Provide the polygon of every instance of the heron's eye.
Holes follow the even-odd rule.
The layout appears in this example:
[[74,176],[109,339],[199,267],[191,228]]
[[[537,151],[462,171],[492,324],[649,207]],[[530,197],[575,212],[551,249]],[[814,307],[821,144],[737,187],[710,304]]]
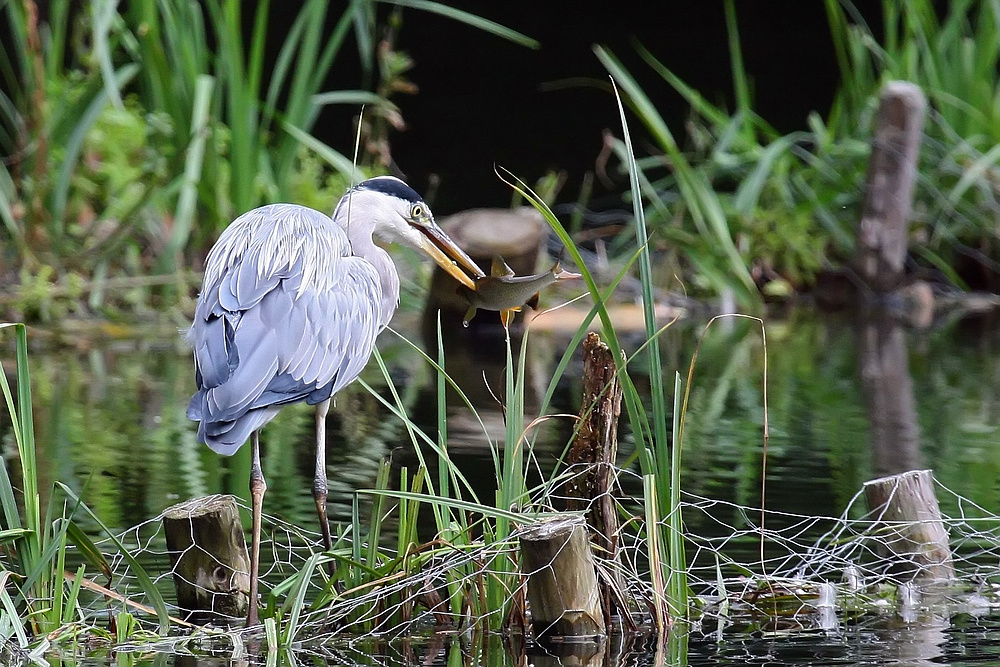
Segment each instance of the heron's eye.
[[414,204],[411,208],[411,218],[415,219],[419,219],[425,216],[425,208],[420,204]]

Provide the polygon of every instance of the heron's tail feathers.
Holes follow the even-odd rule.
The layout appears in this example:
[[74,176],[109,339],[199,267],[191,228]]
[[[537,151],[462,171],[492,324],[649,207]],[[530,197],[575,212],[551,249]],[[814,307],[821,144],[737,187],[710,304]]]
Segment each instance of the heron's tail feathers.
[[261,428],[277,414],[277,407],[265,407],[252,409],[241,415],[232,419],[220,420],[207,420],[203,418],[207,411],[205,390],[200,390],[192,398],[187,410],[187,418],[199,422],[198,441],[207,445],[218,454],[229,456],[235,453],[249,438],[252,433]]

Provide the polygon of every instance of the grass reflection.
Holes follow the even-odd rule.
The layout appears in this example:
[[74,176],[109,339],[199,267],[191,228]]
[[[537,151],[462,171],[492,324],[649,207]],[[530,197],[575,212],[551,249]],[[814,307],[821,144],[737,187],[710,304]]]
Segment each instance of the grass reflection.
[[[184,414],[193,384],[189,357],[184,348],[136,343],[123,348],[117,344],[84,352],[52,351],[32,355],[40,487],[48,490],[55,479],[66,481],[110,526],[134,526],[181,499],[213,493],[232,493],[245,498],[248,461],[216,456],[196,441],[194,428]],[[836,515],[874,472],[869,425],[858,367],[858,341],[851,319],[823,317],[805,310],[767,322],[770,437],[767,472],[767,506],[773,510]],[[921,461],[944,484],[991,511],[1000,511],[995,487],[1000,476],[1000,454],[995,445],[1000,426],[1000,339],[993,326],[956,323],[928,333],[905,333],[919,424]],[[689,408],[683,482],[685,491],[752,507],[760,503],[763,402],[763,350],[759,333],[743,322],[708,332],[696,369]],[[380,460],[392,455],[398,464],[412,464],[409,441],[402,424],[359,384],[340,393],[330,415],[330,510],[333,521],[350,521],[353,490],[373,487]],[[312,409],[291,405],[267,428],[263,440],[269,511],[307,528],[315,522],[312,496]],[[433,376],[413,350],[388,336],[381,341],[390,374],[418,423],[433,424]],[[702,325],[687,325],[668,330],[662,339],[666,365],[686,363]],[[465,434],[469,442],[456,443],[467,468],[490,472],[489,456],[482,432]],[[551,411],[575,412],[580,388],[571,369]],[[547,373],[560,345],[546,341],[534,363],[537,373]],[[555,443],[539,450],[539,460],[553,458],[569,428],[553,424]],[[375,390],[388,397],[380,370],[373,365],[363,376]],[[942,498],[944,512],[957,512],[950,498]],[[622,438],[622,456],[629,454],[628,433]],[[738,525],[740,516],[723,517],[727,525]],[[465,381],[482,385],[481,375]]]

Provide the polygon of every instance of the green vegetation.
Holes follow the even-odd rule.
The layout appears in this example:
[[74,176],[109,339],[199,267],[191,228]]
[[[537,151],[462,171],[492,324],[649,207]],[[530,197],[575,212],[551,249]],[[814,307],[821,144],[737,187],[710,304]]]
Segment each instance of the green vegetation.
[[[751,82],[741,58],[735,1],[725,2],[735,103],[732,113],[708,101],[641,45],[638,50],[645,62],[690,104],[692,112],[686,144],[676,140],[656,108],[614,54],[598,46],[597,56],[626,92],[626,98],[660,151],[638,161],[641,189],[648,203],[646,214],[655,246],[671,268],[664,276],[681,275],[695,292],[732,292],[746,307],[758,303],[758,284],[765,294],[781,296],[810,286],[818,272],[851,258],[866,168],[873,115],[881,86],[890,79],[906,79],[921,86],[931,102],[916,194],[912,252],[958,287],[965,287],[965,276],[987,273],[995,286],[1000,248],[995,233],[1000,200],[1000,150],[996,146],[1000,129],[1000,4],[995,0],[966,0],[949,4],[940,21],[930,0],[902,3],[882,2],[886,33],[881,39],[871,33],[847,0],[827,0],[826,4],[842,77],[838,94],[826,119],[814,112],[808,117],[808,130],[782,135],[752,109]],[[616,150],[624,163],[625,148],[619,143]]]
[[[437,361],[423,355],[437,373],[437,439],[413,422],[380,357],[375,355],[392,400],[368,389],[403,423],[419,465],[412,477],[404,467],[396,490],[390,489],[388,464],[381,466],[373,489],[358,491],[350,524],[343,527],[331,553],[313,555],[270,592],[264,616],[270,644],[275,648],[290,645],[318,627],[344,627],[349,633],[394,632],[407,627],[421,605],[448,627],[525,630],[524,590],[517,562],[516,530],[550,515],[564,482],[564,470],[557,465],[539,484],[530,485],[525,471],[537,466],[531,444],[540,422],[525,423],[524,403],[527,331],[516,355],[507,331],[503,405],[504,437],[491,448],[497,487],[494,499],[481,499],[448,454],[445,391],[449,387],[475,415],[473,404],[446,371],[447,361],[439,325]],[[648,575],[638,570],[624,572],[636,593],[619,592],[634,610],[652,609],[656,631],[666,633],[672,620],[686,618],[689,612],[684,536],[680,513],[680,446],[671,447],[666,428],[668,419],[674,422],[673,442],[680,442],[683,418],[676,399],[670,412],[663,386],[654,381],[651,414],[631,377],[606,304],[618,281],[602,293],[565,228],[536,193],[507,172],[511,187],[540,211],[581,269],[595,304],[575,334],[547,387],[542,413],[583,338],[599,317],[617,366],[641,464],[644,501],[640,521],[631,520],[632,508],[621,507],[626,530],[645,546]],[[644,304],[651,341],[643,352],[651,380],[661,376],[655,319],[648,247],[640,233],[635,259],[640,262]],[[425,544],[418,541],[417,518],[421,505],[428,506],[434,518],[434,538]],[[371,496],[370,520],[362,520],[358,500]],[[309,586],[318,577],[324,582],[318,594],[309,594]],[[332,577],[326,578],[324,565],[332,559],[336,567]],[[384,532],[389,525],[395,526],[395,540]],[[490,434],[481,417],[476,416],[488,440]],[[673,391],[681,391],[679,378]]]
[[[205,251],[224,226],[240,213],[266,202],[290,200],[329,211],[356,173],[351,161],[310,134],[321,111],[330,104],[368,105],[360,170],[383,171],[388,161],[387,130],[401,115],[389,96],[407,88],[404,76],[411,63],[391,41],[402,22],[400,10],[391,10],[386,27],[376,23],[376,0],[353,1],[335,16],[328,0],[307,0],[284,37],[272,68],[265,72],[265,53],[272,2],[254,3],[250,35],[243,35],[245,4],[237,0],[171,0],[134,3],[90,2],[78,8],[67,0],[47,3],[45,18],[34,0],[3,0],[0,11],[11,28],[11,38],[0,51],[0,149],[7,158],[0,165],[0,263],[5,281],[51,289],[70,304],[53,309],[36,309],[37,298],[22,292],[9,306],[27,317],[57,317],[87,298],[85,309],[110,311],[134,309],[137,304],[104,298],[106,289],[121,290],[121,278],[175,273],[192,264],[191,256]],[[372,89],[323,91],[324,82],[353,37],[362,66],[362,82],[373,82]],[[395,3],[440,14],[529,47],[535,42],[507,28],[433,1]],[[146,284],[145,303],[163,308],[155,284]]]
[[[83,585],[98,576],[111,586],[113,576],[109,558],[115,556],[128,562],[143,594],[155,611],[160,632],[165,634],[170,624],[164,600],[150,578],[128,550],[111,535],[111,541],[118,547],[113,555],[102,553],[80,525],[79,518],[86,517],[107,533],[102,521],[66,486],[58,483],[47,494],[48,502],[44,510],[41,503],[43,496],[38,484],[26,331],[24,324],[2,324],[0,330],[13,328],[16,340],[17,380],[13,391],[4,373],[0,373],[0,384],[9,414],[17,450],[18,476],[14,481],[7,465],[0,467],[0,506],[3,516],[0,543],[4,547],[0,555],[0,638],[38,655],[47,649],[51,640],[91,633],[108,640],[123,641],[131,637],[136,627],[123,624],[115,637],[86,621],[82,609]],[[68,553],[72,550],[82,563],[73,570],[68,570]],[[126,603],[117,601],[119,619],[130,617]]]
[[[341,527],[331,553],[311,553],[269,591],[263,615],[267,640],[273,648],[287,647],[322,629],[343,628],[352,633],[385,632],[408,627],[419,604],[452,624],[495,631],[525,625],[523,584],[517,561],[516,530],[550,515],[565,479],[559,466],[537,484],[530,483],[526,471],[537,465],[531,445],[538,423],[526,423],[524,400],[528,342],[522,339],[516,354],[508,331],[504,385],[504,438],[492,449],[497,487],[495,498],[482,500],[448,454],[445,389],[450,386],[470,410],[474,406],[446,371],[447,358],[439,329],[439,358],[431,362],[438,376],[438,438],[430,436],[414,423],[379,354],[375,358],[389,392],[388,399],[368,388],[402,423],[418,462],[414,473],[403,467],[397,484],[391,484],[389,462],[380,465],[373,489],[357,491],[351,522]],[[631,520],[631,510],[621,507],[627,531],[646,547],[649,578],[641,571],[624,571],[637,592],[628,604],[634,610],[653,608],[656,630],[666,632],[672,619],[687,617],[689,609],[683,532],[680,515],[680,447],[669,445],[666,423],[673,418],[675,443],[679,442],[682,418],[676,402],[671,416],[662,384],[654,383],[652,411],[647,413],[643,396],[632,380],[606,305],[615,284],[602,293],[564,227],[540,198],[522,182],[511,177],[512,188],[538,208],[580,266],[595,304],[574,337],[577,344],[599,317],[617,363],[642,469],[644,512],[641,522]],[[644,352],[650,377],[661,376],[648,246],[640,232],[635,257],[640,264],[649,341]],[[135,558],[112,537],[157,613],[161,632],[169,623],[162,598]],[[20,533],[12,490],[4,495],[9,537],[22,540],[39,533],[35,528]],[[434,539],[421,543],[416,523],[421,507],[428,507],[434,518]],[[43,628],[19,629],[18,639],[27,645],[29,635],[62,628],[69,616],[60,606],[59,615]],[[20,603],[12,597],[11,606],[23,624],[35,617],[30,604],[45,591]],[[63,539],[60,560],[37,566],[54,576],[61,591],[66,545]],[[546,392],[550,397],[578,346],[568,348]],[[88,542],[77,548],[102,563],[99,550]],[[24,326],[19,324],[19,360],[26,357]],[[362,519],[360,500],[371,497],[370,519]],[[24,437],[23,461],[33,455],[33,442]],[[30,394],[24,394],[17,415],[30,407]],[[128,627],[142,627],[128,609]],[[78,504],[77,495],[60,484],[61,491]],[[75,504],[93,520],[98,518],[83,506]],[[326,576],[326,564],[333,563],[333,576]],[[74,618],[87,619],[74,605]],[[27,392],[26,367],[22,384]],[[110,578],[110,566],[101,570]]]
[[[593,305],[548,381],[540,411],[547,418],[552,397],[587,331],[599,321],[622,384],[633,452],[639,471],[633,497],[620,500],[624,532],[641,556],[621,566],[629,578],[631,608],[648,612],[658,632],[692,613],[686,531],[681,514],[682,462],[696,470],[706,453],[683,450],[688,435],[727,419],[727,409],[767,414],[755,372],[762,351],[750,326],[702,340],[730,352],[710,387],[696,386],[694,359],[686,376],[663,374],[666,332],[654,318],[654,253],[665,253],[698,290],[733,293],[744,304],[758,303],[760,282],[770,291],[807,286],[819,270],[851,251],[854,212],[867,153],[864,127],[882,81],[899,75],[917,79],[934,103],[920,193],[920,256],[959,283],[956,259],[973,245],[987,256],[996,250],[990,219],[980,213],[996,200],[996,100],[978,84],[990,75],[997,91],[1000,2],[958,2],[940,24],[928,3],[885,4],[888,31],[882,47],[833,0],[826,3],[846,81],[829,118],[810,117],[810,131],[781,136],[753,112],[740,53],[734,0],[726,0],[737,108],[733,115],[707,102],[643,49],[642,58],[691,103],[696,116],[689,149],[680,144],[634,80],[609,50],[596,53],[657,143],[659,154],[636,159],[621,101],[623,138],[616,148],[629,177],[635,237],[618,239],[623,267],[610,285],[599,286],[564,226],[537,193],[508,172],[501,176],[542,214],[581,271]],[[69,2],[51,2],[49,24],[39,24],[33,3],[2,3],[16,34],[0,55],[0,70],[15,92],[0,99],[1,140],[17,159],[0,169],[0,204],[6,265],[16,267],[23,285],[21,308],[41,318],[66,313],[48,291],[56,282],[69,299],[101,306],[100,285],[114,276],[137,277],[156,270],[177,281],[184,255],[203,249],[235,212],[281,197],[328,209],[351,175],[351,162],[309,134],[323,104],[368,102],[377,109],[369,137],[384,147],[386,122],[398,111],[386,97],[409,63],[389,48],[375,68],[373,3],[353,2],[334,22],[333,38],[322,40],[327,2],[306,1],[284,42],[270,78],[262,70],[269,2],[257,3],[249,41],[242,38],[242,4],[235,1],[133,3],[120,15],[111,3],[96,3],[72,21]],[[526,420],[527,341],[505,340],[503,436],[491,449],[497,486],[493,498],[480,497],[453,459],[448,444],[446,396],[450,390],[474,413],[473,404],[450,375],[440,326],[436,359],[426,358],[436,377],[436,435],[415,423],[413,397],[400,394],[382,357],[375,357],[386,390],[364,389],[396,417],[392,443],[408,439],[417,464],[396,469],[382,460],[369,490],[360,488],[328,554],[289,529],[289,552],[301,546],[309,555],[277,564],[263,614],[268,645],[285,649],[319,631],[380,632],[408,627],[419,610],[428,610],[460,628],[498,631],[525,623],[523,589],[516,554],[517,529],[551,514],[566,473],[559,465],[542,474],[532,446],[541,421]],[[5,324],[16,332],[17,383],[13,390],[0,373],[21,470],[1,467],[0,638],[42,652],[46,642],[92,633],[116,644],[170,624],[163,595],[129,548],[102,525],[119,507],[89,508],[69,485],[53,484],[44,513],[36,463],[25,327]],[[788,384],[770,388],[779,462],[795,459],[793,448],[823,443],[834,452],[838,423],[860,419],[847,391],[806,382],[820,365],[853,362],[850,350],[817,358],[814,347],[788,350],[776,360],[795,367]],[[724,526],[745,526],[744,508],[759,503],[757,431],[707,443],[734,461],[729,490],[741,505]],[[82,597],[95,576],[115,588],[108,544],[152,613],[109,601],[115,632],[101,633]],[[627,358],[607,307],[619,282],[636,264],[641,288],[645,342]],[[377,91],[319,92],[323,81],[351,33]],[[188,458],[202,455],[174,409],[154,442],[129,462],[138,467],[175,437]],[[304,413],[291,411],[265,462],[295,470],[292,439]],[[128,435],[126,427],[95,421],[104,438],[79,447],[90,462],[115,454],[105,443]],[[520,36],[436,3],[408,0],[400,5],[435,11],[523,42]],[[858,452],[837,450],[843,494],[857,489]],[[789,436],[819,404],[839,422],[806,428],[802,444]],[[960,436],[942,427],[935,440],[947,451]],[[431,540],[417,530],[421,511],[434,519]],[[942,366],[931,381],[948,385],[956,371]],[[100,549],[81,526],[108,535]],[[203,492],[206,480],[190,478],[191,493]],[[77,50],[79,29],[94,49]],[[88,416],[74,413],[62,417],[91,424]],[[958,384],[956,404],[968,401]]]

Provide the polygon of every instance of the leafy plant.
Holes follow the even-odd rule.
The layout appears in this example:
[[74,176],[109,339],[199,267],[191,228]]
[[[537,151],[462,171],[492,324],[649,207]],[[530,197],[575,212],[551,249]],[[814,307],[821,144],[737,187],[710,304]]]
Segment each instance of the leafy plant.
[[[32,637],[58,634],[59,630],[82,618],[81,592],[87,570],[83,564],[73,573],[67,572],[67,554],[73,546],[85,562],[110,581],[113,573],[107,559],[75,520],[77,513],[87,514],[106,530],[96,517],[66,486],[58,485],[60,493],[52,493],[43,514],[37,475],[26,330],[23,324],[1,324],[0,329],[14,329],[16,343],[17,381],[13,391],[4,373],[0,373],[0,384],[12,424],[20,468],[20,504],[12,474],[6,463],[0,467],[0,505],[3,521],[0,525],[0,540],[5,546],[0,555],[0,600],[3,606],[5,620],[0,626],[4,641],[14,638],[22,648],[27,648]],[[126,560],[136,575],[143,591],[157,612],[161,632],[166,632],[169,622],[165,604],[154,584],[129,551],[112,537],[119,548],[118,555]]]
[[[895,77],[913,81],[923,88],[932,103],[922,153],[914,216],[913,252],[957,285],[965,285],[961,274],[998,273],[1000,249],[994,232],[1000,209],[1000,150],[995,147],[1000,109],[1000,5],[996,0],[968,0],[951,4],[940,21],[931,2],[882,3],[887,32],[881,41],[874,36],[848,1],[828,0],[826,5],[842,75],[839,91],[826,121],[817,111],[809,115],[806,130],[782,135],[754,112],[749,92],[752,85],[742,63],[735,2],[725,2],[735,104],[732,111],[709,102],[642,46],[637,47],[642,59],[692,107],[686,144],[676,140],[656,108],[614,54],[602,47],[595,47],[598,58],[621,85],[626,100],[653,139],[660,152],[635,162],[655,247],[674,270],[695,290],[719,294],[732,293],[745,308],[759,303],[758,289],[778,295],[810,287],[817,273],[851,256],[867,166],[873,117],[882,84]],[[614,145],[621,162],[628,160],[623,143]]]
[[[0,146],[7,158],[0,167],[0,217],[6,266],[24,268],[29,276],[41,275],[43,266],[79,273],[86,278],[180,271],[192,251],[203,252],[227,223],[240,213],[272,200],[300,200],[327,211],[357,174],[351,161],[310,134],[322,109],[332,104],[367,105],[383,124],[399,122],[400,112],[387,97],[404,88],[408,58],[389,43],[377,44],[376,0],[350,2],[333,17],[329,0],[308,0],[302,5],[272,62],[266,56],[271,14],[278,10],[267,0],[252,7],[252,29],[244,36],[244,4],[236,0],[175,0],[121,4],[100,0],[77,7],[66,0],[49,3],[44,22],[35,1],[3,0],[0,7],[11,28],[11,39],[0,47],[0,72],[6,93],[0,92]],[[322,91],[350,36],[357,44],[365,90]],[[536,44],[527,37],[469,13],[431,1],[399,3],[442,15],[528,46]],[[370,150],[387,151],[384,126]],[[389,15],[395,31],[402,24],[398,8]]]

